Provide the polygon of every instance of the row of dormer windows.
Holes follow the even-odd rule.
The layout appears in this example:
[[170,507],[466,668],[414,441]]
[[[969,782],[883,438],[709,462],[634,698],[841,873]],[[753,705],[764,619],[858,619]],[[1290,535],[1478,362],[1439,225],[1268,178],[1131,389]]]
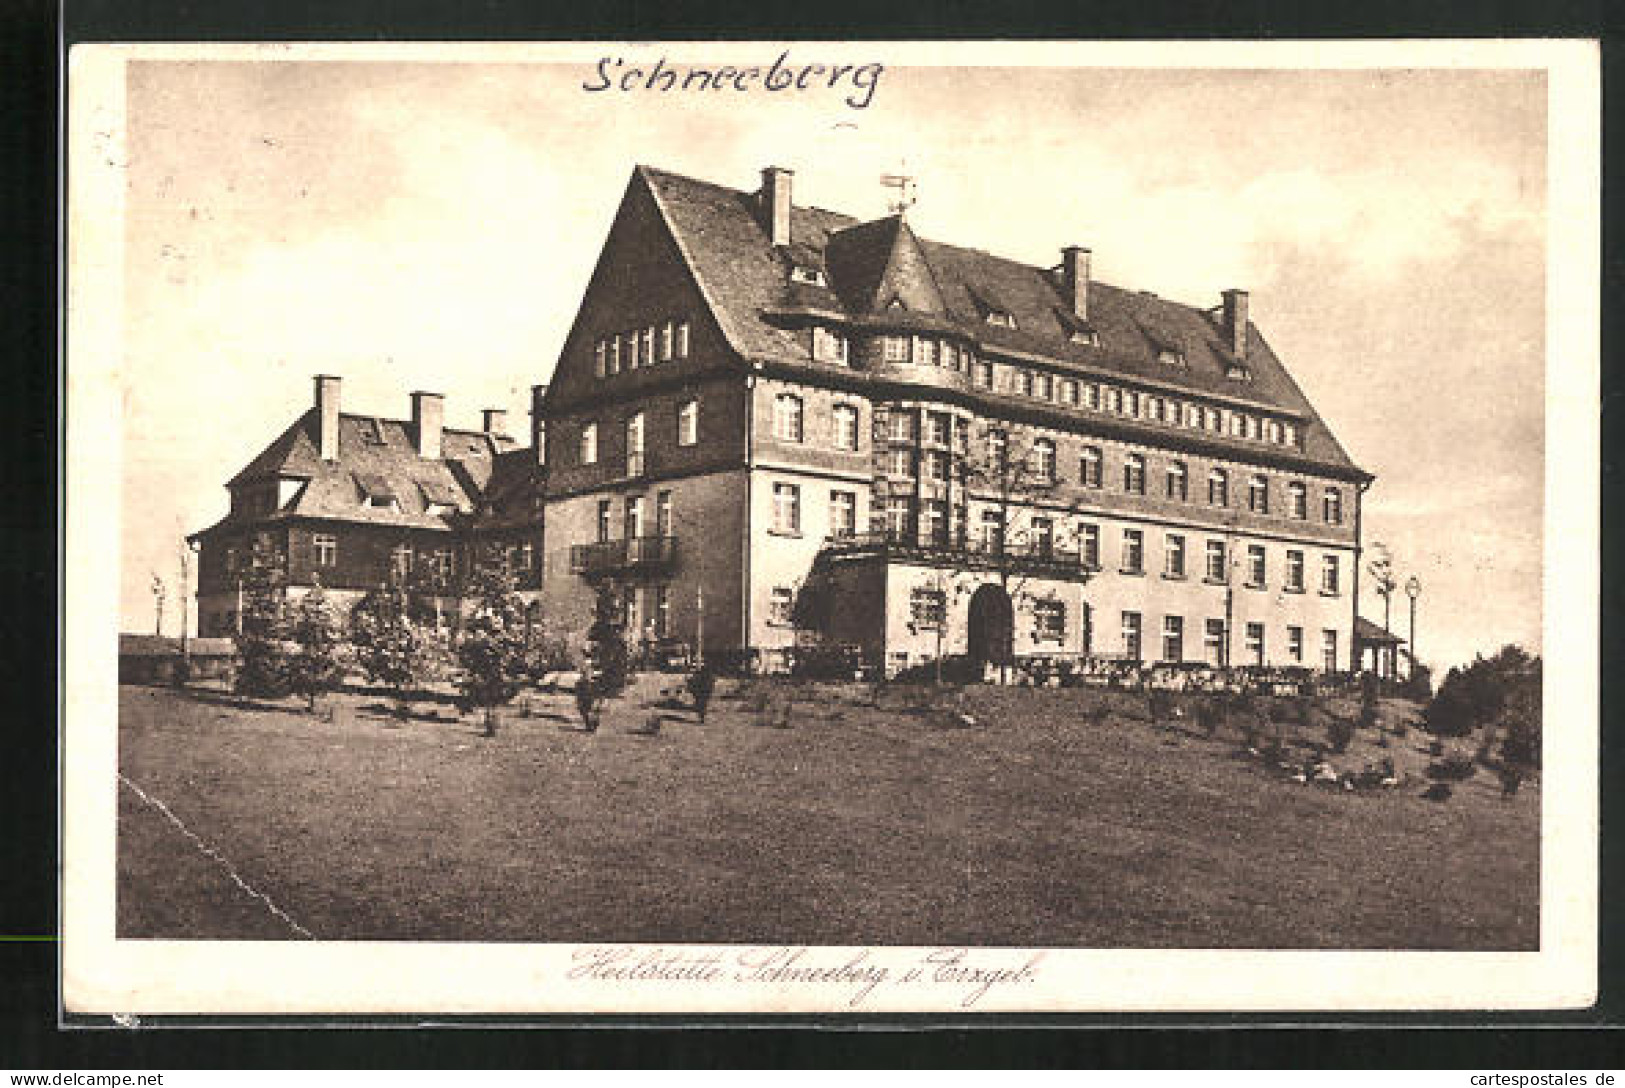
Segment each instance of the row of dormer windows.
[[690,349],[690,326],[687,320],[671,319],[661,323],[599,339],[594,346],[594,374],[599,378],[675,360],[687,359]]

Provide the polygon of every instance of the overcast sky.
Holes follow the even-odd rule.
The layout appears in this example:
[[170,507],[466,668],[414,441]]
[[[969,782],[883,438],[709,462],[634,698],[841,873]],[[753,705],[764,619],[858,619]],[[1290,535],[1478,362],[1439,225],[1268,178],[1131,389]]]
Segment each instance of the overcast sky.
[[[1096,278],[1207,307],[1229,286],[1251,289],[1253,318],[1356,461],[1379,477],[1368,496],[1365,541],[1390,545],[1400,574],[1423,581],[1418,640],[1424,659],[1451,664],[1508,641],[1540,646],[1545,202],[1545,84],[1539,73],[1394,71],[1338,73],[886,68],[864,109],[846,105],[852,86],[798,93],[589,93],[595,52],[576,65],[297,62],[139,62],[129,66],[123,629],[153,629],[152,573],[176,583],[180,537],[224,515],[225,481],[309,405],[311,374],[342,374],[346,408],[401,418],[413,388],[446,392],[449,425],[477,427],[481,407],[504,406],[522,434],[530,384],[547,381],[633,164],[644,163],[750,190],[768,163],[794,168],[796,200],[868,218],[887,211],[879,174],[902,168],[919,179],[911,220],[919,233],[1048,267],[1067,243],[1091,246]],[[831,47],[794,47],[792,64],[830,60]],[[658,47],[600,49],[648,65]],[[1368,598],[1361,611],[1381,622],[1381,602]],[[1404,634],[1405,607],[1397,598],[1393,625]],[[178,631],[172,594],[166,632]]]

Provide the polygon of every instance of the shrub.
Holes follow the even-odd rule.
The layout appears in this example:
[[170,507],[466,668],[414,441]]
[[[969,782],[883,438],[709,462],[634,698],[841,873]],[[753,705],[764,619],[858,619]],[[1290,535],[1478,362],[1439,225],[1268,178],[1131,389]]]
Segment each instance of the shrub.
[[239,632],[235,638],[240,664],[234,682],[234,691],[254,697],[275,698],[288,695],[290,682],[287,640],[289,629],[284,558],[267,538],[259,538],[251,551],[242,584],[243,602]]
[[1430,764],[1427,769],[1428,777],[1440,781],[1461,781],[1472,777],[1476,772],[1476,763],[1472,758],[1461,753],[1452,753]]
[[417,683],[427,655],[424,641],[418,627],[408,616],[409,604],[406,592],[398,586],[372,590],[356,604],[350,615],[350,636],[357,664],[370,681],[392,689],[397,701],[397,712],[403,717],[407,714],[407,693]]
[[1340,754],[1346,752],[1347,748],[1355,733],[1355,724],[1343,715],[1328,715],[1327,728],[1328,741],[1333,752]]
[[496,736],[496,708],[512,699],[530,670],[525,611],[522,602],[514,592],[512,578],[505,568],[487,564],[475,572],[467,589],[475,604],[457,645],[457,658],[462,670],[458,685],[469,703],[484,710],[484,736]]
[[1424,712],[1424,721],[1429,731],[1438,736],[1466,736],[1475,729],[1492,724],[1504,713],[1515,692],[1530,685],[1539,686],[1540,659],[1529,655],[1516,646],[1508,645],[1491,658],[1478,657],[1467,668],[1452,668]]
[[343,647],[339,623],[321,587],[318,583],[301,598],[293,609],[288,633],[296,648],[286,659],[285,672],[290,692],[306,697],[308,711],[314,713],[318,697],[338,684],[343,672],[340,655]]
[[[979,682],[982,678],[979,663],[972,658],[961,655],[951,655],[943,658],[940,663],[940,678],[944,683],[958,685]],[[893,683],[917,684],[935,682],[939,676],[938,662],[932,661],[901,670],[893,679]]]

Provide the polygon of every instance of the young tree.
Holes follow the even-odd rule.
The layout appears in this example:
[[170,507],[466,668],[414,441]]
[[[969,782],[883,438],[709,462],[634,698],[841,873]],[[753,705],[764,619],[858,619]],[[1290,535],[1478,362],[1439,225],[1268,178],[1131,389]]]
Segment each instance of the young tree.
[[1367,565],[1367,571],[1371,578],[1374,592],[1382,599],[1384,610],[1383,626],[1385,631],[1390,629],[1391,599],[1397,587],[1397,577],[1394,572],[1391,553],[1386,545],[1380,542],[1374,542],[1371,546],[1371,557]]
[[341,655],[343,645],[340,624],[318,581],[291,609],[287,635],[296,648],[287,656],[286,673],[290,692],[306,697],[308,712],[314,713],[318,697],[336,685],[343,674]]
[[250,550],[242,576],[242,606],[236,643],[240,664],[233,687],[238,693],[261,698],[280,698],[290,692],[288,639],[289,629],[286,590],[286,557],[266,535],[259,535]]
[[[965,492],[981,502],[986,532],[976,546],[997,577],[997,583],[1012,603],[1025,598],[1023,591],[1036,569],[1035,562],[1051,561],[1076,548],[1077,539],[1072,518],[1061,518],[1058,529],[1052,514],[1046,531],[1040,532],[1031,515],[1036,506],[1054,510],[1061,494],[1054,441],[1028,430],[989,422],[976,430],[957,459],[957,475]],[[970,545],[969,508],[959,523],[960,544]],[[999,662],[1003,679],[1010,654],[1006,645]],[[1088,575],[1079,558],[1077,578],[1087,581]],[[1075,509],[1074,504],[1066,504],[1068,513]]]
[[484,710],[484,737],[495,737],[497,728],[496,709],[514,698],[529,671],[526,616],[524,604],[514,591],[512,577],[506,565],[484,564],[471,575],[465,592],[473,601],[473,611],[466,621],[455,652],[462,670],[459,683],[466,700]]
[[399,584],[373,589],[356,604],[350,616],[350,637],[358,665],[372,682],[384,685],[394,691],[398,715],[403,718],[409,713],[408,693],[418,681],[424,658],[424,640],[409,614],[410,604],[406,591]]
[[628,654],[623,627],[621,605],[614,587],[601,584],[596,591],[593,622],[586,635],[585,661],[577,685],[576,698],[585,729],[595,731],[602,702],[619,694],[627,684]]

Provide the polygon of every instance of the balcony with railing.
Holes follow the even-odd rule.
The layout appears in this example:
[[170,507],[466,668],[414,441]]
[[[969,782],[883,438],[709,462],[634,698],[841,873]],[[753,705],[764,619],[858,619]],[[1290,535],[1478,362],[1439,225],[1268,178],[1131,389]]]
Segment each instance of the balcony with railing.
[[1019,542],[993,537],[958,537],[946,534],[895,532],[869,532],[829,538],[823,545],[823,555],[834,560],[877,558],[889,562],[902,562],[980,570],[1001,570],[1073,579],[1086,578],[1094,572],[1078,549],[1061,547],[1044,541]]
[[677,537],[660,535],[627,538],[572,546],[570,557],[572,573],[590,576],[621,572],[664,569],[675,561],[677,550]]

